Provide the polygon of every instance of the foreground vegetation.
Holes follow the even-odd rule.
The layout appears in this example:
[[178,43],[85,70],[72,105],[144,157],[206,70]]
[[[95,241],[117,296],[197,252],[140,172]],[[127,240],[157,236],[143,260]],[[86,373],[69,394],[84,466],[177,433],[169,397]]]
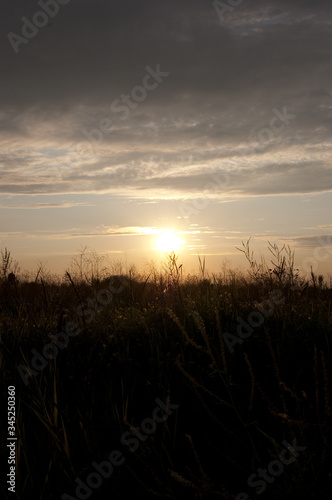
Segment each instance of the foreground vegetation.
[[[250,273],[244,277],[233,272],[211,275],[206,271],[204,260],[200,259],[200,275],[185,277],[175,255],[169,254],[162,274],[153,270],[143,276],[133,272],[113,277],[87,270],[84,254],[62,280],[55,282],[39,272],[34,280],[9,279],[9,261],[2,278],[0,299],[1,373],[4,401],[10,384],[16,387],[17,474],[16,483],[17,498],[51,499],[76,498],[77,477],[84,482],[95,469],[92,464],[108,460],[111,450],[119,450],[125,459],[99,487],[81,497],[107,499],[143,492],[146,498],[181,498],[231,499],[244,492],[241,498],[295,499],[324,499],[332,489],[331,416],[331,376],[332,289],[324,285],[323,279],[312,274],[310,282],[295,271],[291,251],[271,246],[274,256],[271,270],[254,262],[248,244],[242,248],[250,263]],[[273,476],[271,461],[278,461],[286,442],[302,447],[302,451],[288,450],[287,458],[295,459]],[[161,411],[164,416],[149,433],[144,420],[153,416],[157,400],[173,405],[173,412]],[[36,352],[42,356],[53,335],[54,348],[48,360],[37,369],[31,364]],[[268,469],[268,476],[253,487],[246,481],[260,469]],[[125,432],[135,437],[136,445],[120,441]],[[0,489],[3,498],[12,498],[3,480]],[[1,427],[1,442],[6,443],[7,425]]]

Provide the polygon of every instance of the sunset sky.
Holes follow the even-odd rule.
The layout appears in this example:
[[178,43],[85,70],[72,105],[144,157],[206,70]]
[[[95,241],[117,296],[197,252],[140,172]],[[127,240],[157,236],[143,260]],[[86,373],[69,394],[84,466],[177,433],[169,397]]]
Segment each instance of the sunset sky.
[[226,258],[235,267],[245,264],[244,256],[235,248],[251,236],[253,251],[266,251],[268,241],[290,245],[295,252],[297,267],[312,261],[321,273],[332,273],[332,142],[332,3],[326,0],[252,0],[215,2],[203,0],[58,0],[3,0],[1,8],[0,159],[0,249],[7,247],[23,268],[32,269],[41,260],[53,271],[63,272],[79,248],[86,246],[128,264],[141,264],[152,259],[159,264],[164,252],[173,246],[187,268],[198,269],[197,254],[206,255],[207,269],[218,270]]

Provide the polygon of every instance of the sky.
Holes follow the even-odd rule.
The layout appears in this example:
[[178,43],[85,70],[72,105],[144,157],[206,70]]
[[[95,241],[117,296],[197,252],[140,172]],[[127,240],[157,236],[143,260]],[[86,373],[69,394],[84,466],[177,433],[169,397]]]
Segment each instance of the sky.
[[0,249],[8,248],[22,268],[33,269],[41,261],[53,272],[63,273],[78,250],[86,247],[128,266],[154,261],[158,265],[167,251],[174,249],[187,271],[198,269],[198,255],[205,256],[207,269],[217,272],[227,262],[232,267],[245,266],[245,258],[236,248],[249,239],[257,256],[265,253],[269,242],[290,246],[295,253],[296,266],[306,273],[312,265],[315,271],[328,275],[332,270],[332,169],[331,165],[332,93],[332,6],[329,0],[309,0],[134,0],[3,0],[0,9],[1,44],[0,51],[2,74],[0,85]]

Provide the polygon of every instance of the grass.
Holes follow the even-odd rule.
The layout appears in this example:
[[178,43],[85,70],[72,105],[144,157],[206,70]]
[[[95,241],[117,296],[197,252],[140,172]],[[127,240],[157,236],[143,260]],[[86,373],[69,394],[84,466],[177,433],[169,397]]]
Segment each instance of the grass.
[[[81,258],[79,274],[70,269],[63,280],[54,281],[39,273],[37,278],[14,283],[2,280],[0,299],[1,375],[4,399],[8,385],[16,385],[17,467],[17,498],[58,499],[65,493],[75,498],[76,477],[84,480],[93,470],[91,463],[105,461],[112,450],[121,450],[126,460],[90,497],[103,499],[141,492],[148,498],[178,498],[235,499],[242,490],[251,498],[257,498],[256,489],[247,485],[248,476],[278,458],[285,440],[307,448],[297,459],[269,484],[264,494],[268,499],[325,498],[332,487],[331,454],[331,372],[332,290],[316,275],[307,282],[294,268],[294,259],[290,250],[269,245],[274,259],[271,270],[264,262],[256,264],[248,242],[241,248],[251,264],[248,277],[232,274],[210,275],[205,266],[205,259],[200,257],[200,276],[184,276],[175,254],[170,254],[161,273],[152,270],[141,277],[132,270],[121,280],[116,277],[111,290],[118,290],[109,301],[104,291],[109,288],[109,278],[84,271]],[[79,335],[70,338],[67,346],[25,385],[17,369],[20,364],[31,365],[32,348],[40,353],[50,339],[47,334],[62,331],[71,321],[80,327]],[[180,407],[131,453],[120,441],[122,434],[152,415],[156,398],[165,401],[167,397]],[[226,332],[236,335],[239,316],[244,321],[277,291],[280,301],[273,308],[272,313],[230,352],[225,339]],[[91,310],[90,321],[78,314],[77,309],[81,303]],[[10,497],[4,480],[0,485],[3,498]],[[1,442],[6,443],[7,426],[1,426]],[[3,445],[5,461],[8,453]]]

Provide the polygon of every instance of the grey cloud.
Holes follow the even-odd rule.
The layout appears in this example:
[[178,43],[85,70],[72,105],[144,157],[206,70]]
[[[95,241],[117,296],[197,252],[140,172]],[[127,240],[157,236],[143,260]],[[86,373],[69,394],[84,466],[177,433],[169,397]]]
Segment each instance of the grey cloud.
[[79,207],[86,206],[92,206],[92,204],[83,202],[61,202],[57,203],[38,203],[30,205],[0,205],[0,208],[10,209],[29,210],[33,210],[61,208]]
[[[221,24],[211,1],[185,0],[102,1],[72,0],[62,7],[53,20],[15,54],[6,36],[2,38],[0,49],[4,77],[0,85],[0,120],[2,193],[40,193],[101,192],[129,188],[143,197],[150,196],[151,190],[169,190],[170,194],[195,193],[204,189],[209,173],[218,167],[229,171],[236,165],[246,170],[233,175],[229,191],[241,195],[317,192],[332,190],[331,168],[327,158],[331,148],[332,80],[331,59],[332,53],[331,2],[269,0],[243,1]],[[158,65],[171,75],[123,120],[110,111],[111,102],[141,83],[147,65]],[[4,0],[4,14],[0,16],[2,33],[20,33],[22,15],[30,19],[40,7],[34,2]],[[273,109],[285,107],[297,117],[260,150],[253,151],[250,138],[269,125]],[[81,157],[74,152],[76,144],[87,140],[82,131],[96,129],[101,119],[106,117],[114,119],[115,131],[104,135],[101,145],[93,145],[92,153]],[[295,165],[284,159],[297,147],[301,150]],[[44,149],[41,162],[40,148],[53,148],[50,156]]]
[[332,234],[319,234],[321,235],[309,236],[298,237],[288,238],[284,238],[285,241],[291,241],[293,245],[310,248],[325,247],[332,247]]

